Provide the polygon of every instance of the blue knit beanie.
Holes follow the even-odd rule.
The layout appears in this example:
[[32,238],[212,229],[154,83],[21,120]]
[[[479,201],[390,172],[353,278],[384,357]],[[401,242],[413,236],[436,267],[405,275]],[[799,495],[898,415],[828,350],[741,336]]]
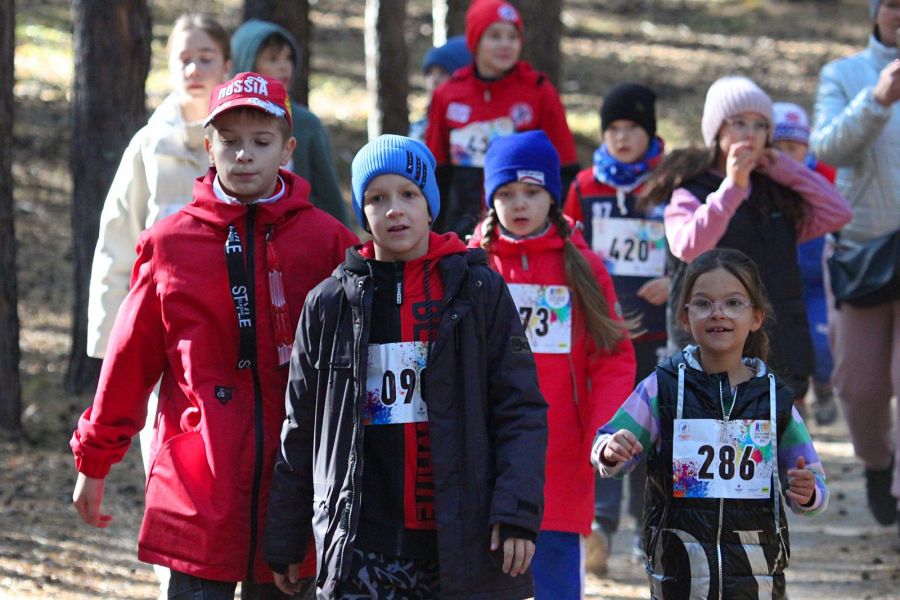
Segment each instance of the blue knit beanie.
[[422,72],[425,73],[433,66],[438,66],[444,69],[450,74],[458,69],[471,63],[473,58],[466,45],[465,36],[460,35],[450,38],[443,46],[430,48],[425,55],[422,64]]
[[363,209],[364,193],[372,179],[382,174],[395,174],[407,178],[420,188],[428,204],[432,219],[436,218],[440,209],[440,198],[435,173],[436,161],[430,150],[420,142],[400,135],[384,134],[369,142],[361,148],[352,161],[351,174],[352,204],[361,227],[367,227]]
[[499,188],[509,183],[516,182],[530,183],[544,187],[558,204],[562,203],[561,192],[560,163],[559,155],[544,131],[534,130],[497,138],[492,141],[485,156],[484,173],[485,200],[488,207],[493,208],[493,197]]

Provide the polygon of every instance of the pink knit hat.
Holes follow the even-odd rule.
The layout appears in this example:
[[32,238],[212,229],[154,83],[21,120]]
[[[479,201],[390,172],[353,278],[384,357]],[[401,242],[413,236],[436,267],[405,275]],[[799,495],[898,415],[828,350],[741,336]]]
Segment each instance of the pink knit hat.
[[731,116],[744,112],[752,112],[762,115],[768,121],[771,133],[773,118],[772,102],[768,95],[756,84],[751,80],[742,76],[728,76],[719,79],[712,84],[707,92],[701,124],[704,141],[708,147],[713,144],[724,121]]

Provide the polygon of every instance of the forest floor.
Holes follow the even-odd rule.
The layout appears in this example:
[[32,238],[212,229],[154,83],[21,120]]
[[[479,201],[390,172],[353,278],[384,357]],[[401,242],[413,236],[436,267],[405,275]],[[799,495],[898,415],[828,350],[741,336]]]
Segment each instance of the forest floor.
[[[154,598],[155,586],[152,570],[136,560],[136,538],[142,512],[143,473],[137,451],[131,451],[108,479],[105,506],[116,518],[106,531],[84,526],[70,504],[75,472],[67,441],[90,395],[72,396],[63,390],[63,376],[69,351],[72,287],[68,104],[71,97],[71,3],[61,0],[17,2],[16,113],[13,144],[23,380],[24,434],[16,439],[0,439],[0,599]],[[621,79],[644,81],[659,91],[659,128],[671,149],[699,139],[699,124],[706,87],[719,76],[738,71],[754,78],[777,100],[790,100],[812,109],[818,71],[825,62],[863,47],[868,33],[865,3],[852,0],[640,0],[565,0],[564,5],[564,76],[560,86],[583,166],[588,164],[599,135],[598,109],[604,90]],[[811,428],[829,477],[833,500],[826,513],[817,519],[791,518],[792,557],[787,580],[791,598],[900,598],[900,539],[895,528],[877,527],[866,508],[862,469],[852,453],[844,424]],[[321,0],[314,5],[313,75],[310,105],[331,131],[341,182],[349,182],[349,162],[366,137],[361,1]],[[168,25],[180,11],[205,8],[233,27],[241,17],[238,0],[166,0],[151,3],[154,20],[154,70],[148,83],[148,106],[156,106],[165,91],[164,43]],[[587,579],[589,598],[646,598],[649,592],[643,568],[627,557],[633,529],[624,529],[616,535],[609,577]],[[410,65],[413,71],[429,42],[429,11],[425,0],[409,0]],[[411,118],[418,118],[425,106],[424,99],[410,101]],[[421,96],[421,79],[416,72],[411,82]]]

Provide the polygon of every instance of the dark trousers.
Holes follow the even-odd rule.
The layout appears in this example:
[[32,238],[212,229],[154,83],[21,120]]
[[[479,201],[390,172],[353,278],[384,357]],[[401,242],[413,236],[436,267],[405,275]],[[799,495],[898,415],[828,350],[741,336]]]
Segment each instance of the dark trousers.
[[[168,588],[168,600],[234,600],[237,583],[208,580],[172,570]],[[314,578],[310,578],[297,595],[290,597],[281,592],[274,584],[259,584],[242,582],[241,590],[241,600],[288,600],[292,598],[304,600],[313,600],[315,596],[315,589]]]

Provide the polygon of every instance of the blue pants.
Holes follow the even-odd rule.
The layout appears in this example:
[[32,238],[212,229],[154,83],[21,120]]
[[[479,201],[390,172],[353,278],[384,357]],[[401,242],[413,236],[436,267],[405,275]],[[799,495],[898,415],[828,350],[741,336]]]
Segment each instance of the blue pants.
[[582,600],[584,588],[584,544],[582,536],[576,533],[541,530],[536,545],[536,550],[532,563],[532,570],[535,588],[535,600]]

